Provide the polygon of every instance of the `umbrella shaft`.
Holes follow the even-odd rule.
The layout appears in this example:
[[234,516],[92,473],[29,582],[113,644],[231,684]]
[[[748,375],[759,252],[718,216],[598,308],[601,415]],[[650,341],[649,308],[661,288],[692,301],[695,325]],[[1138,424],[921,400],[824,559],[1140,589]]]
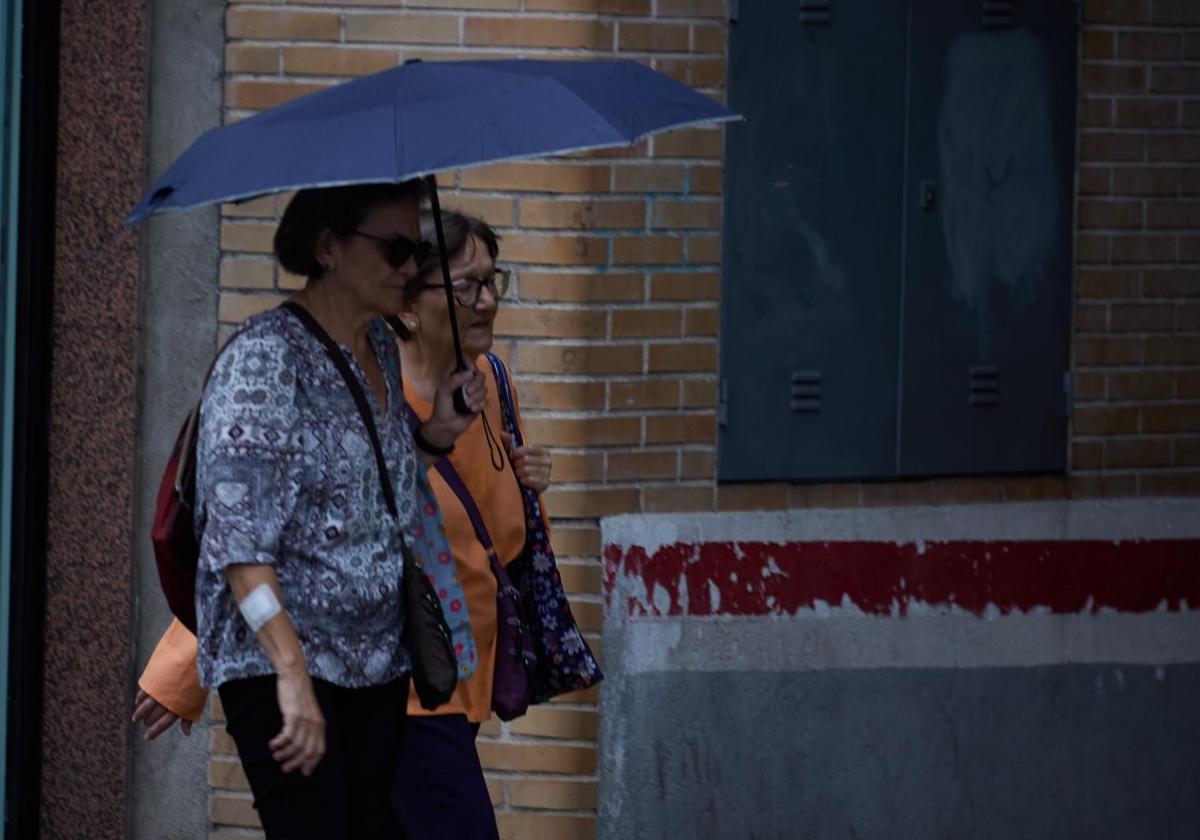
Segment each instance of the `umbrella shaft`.
[[[431,208],[437,240],[437,249],[441,266],[456,363],[456,372],[468,369],[463,357],[456,313],[456,303],[454,298],[449,266],[449,258],[446,245],[435,174],[427,176]],[[456,410],[463,415],[474,413],[466,406],[463,388],[455,390],[454,401]]]

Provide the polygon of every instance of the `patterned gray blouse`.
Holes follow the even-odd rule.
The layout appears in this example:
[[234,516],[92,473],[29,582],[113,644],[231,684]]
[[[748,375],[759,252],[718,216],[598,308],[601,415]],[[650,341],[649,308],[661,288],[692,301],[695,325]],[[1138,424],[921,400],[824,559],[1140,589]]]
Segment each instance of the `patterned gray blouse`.
[[[408,672],[408,657],[400,642],[402,556],[399,531],[386,509],[371,444],[353,398],[324,348],[293,315],[277,308],[249,319],[219,358],[202,398],[197,449],[197,530],[202,532],[197,583],[200,682],[212,689],[230,680],[273,673],[272,667],[232,597],[225,570],[232,564],[268,564],[275,568],[284,597],[284,606],[297,632],[311,675],[347,688],[381,684]],[[415,475],[420,467],[402,414],[403,396],[394,342],[381,320],[371,326],[370,339],[388,386],[387,412],[380,417],[377,397],[351,354],[343,348],[372,406],[395,491],[401,526],[411,541],[416,523]]]

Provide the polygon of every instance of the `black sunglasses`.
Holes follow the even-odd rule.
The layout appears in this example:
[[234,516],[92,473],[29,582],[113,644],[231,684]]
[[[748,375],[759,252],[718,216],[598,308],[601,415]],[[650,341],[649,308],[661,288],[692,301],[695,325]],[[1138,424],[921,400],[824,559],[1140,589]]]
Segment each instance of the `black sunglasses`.
[[392,267],[398,269],[404,265],[410,258],[414,258],[418,266],[426,260],[432,248],[432,244],[425,241],[414,241],[401,235],[390,238],[384,238],[357,230],[352,230],[352,234],[377,241],[385,245],[385,258]]

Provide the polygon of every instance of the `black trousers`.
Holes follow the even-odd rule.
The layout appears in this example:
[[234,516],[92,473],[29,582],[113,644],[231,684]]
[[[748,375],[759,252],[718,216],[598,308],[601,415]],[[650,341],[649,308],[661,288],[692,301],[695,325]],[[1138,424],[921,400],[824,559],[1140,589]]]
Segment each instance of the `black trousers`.
[[389,805],[389,789],[406,720],[407,677],[382,686],[349,690],[314,678],[314,690],[325,721],[326,753],[310,778],[297,771],[285,774],[267,744],[282,730],[282,717],[278,707],[275,675],[231,681],[219,687],[229,733],[236,744],[268,840],[371,840],[397,837],[400,833]]
[[498,840],[497,822],[475,745],[479,725],[470,723],[462,713],[413,717],[408,718],[393,785],[392,802],[403,831],[404,840]]

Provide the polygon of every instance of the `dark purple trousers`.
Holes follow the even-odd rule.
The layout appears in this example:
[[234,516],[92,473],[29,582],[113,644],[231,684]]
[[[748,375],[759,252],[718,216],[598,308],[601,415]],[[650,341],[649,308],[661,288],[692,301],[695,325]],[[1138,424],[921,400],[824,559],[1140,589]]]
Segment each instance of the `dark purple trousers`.
[[408,717],[401,745],[390,799],[405,840],[499,840],[493,808],[475,747],[475,738],[480,725],[470,723],[463,714]]

